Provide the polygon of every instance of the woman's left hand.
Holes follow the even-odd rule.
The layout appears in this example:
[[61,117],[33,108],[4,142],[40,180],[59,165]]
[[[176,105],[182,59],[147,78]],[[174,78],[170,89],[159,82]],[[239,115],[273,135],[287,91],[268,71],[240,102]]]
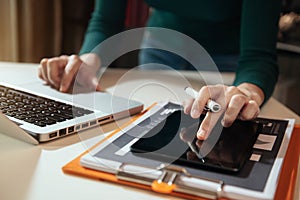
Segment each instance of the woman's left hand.
[[221,105],[221,111],[216,113],[211,112],[207,112],[205,117],[201,124],[197,133],[197,138],[200,140],[205,140],[209,135],[212,129],[215,125],[221,116],[223,115],[222,124],[225,128],[231,126],[235,119],[246,120],[251,120],[257,117],[260,111],[260,106],[264,100],[264,94],[262,90],[257,86],[253,84],[249,83],[244,83],[238,86],[210,85],[202,87],[198,93],[197,98],[184,102],[184,112],[194,118],[199,118],[204,110],[205,106],[209,99],[211,99],[215,101]]

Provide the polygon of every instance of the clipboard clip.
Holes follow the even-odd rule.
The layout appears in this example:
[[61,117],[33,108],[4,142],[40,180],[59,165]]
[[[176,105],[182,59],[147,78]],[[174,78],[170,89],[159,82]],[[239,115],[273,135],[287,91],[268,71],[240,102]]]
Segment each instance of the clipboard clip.
[[123,163],[118,170],[116,174],[117,178],[121,180],[141,184],[149,186],[154,191],[160,193],[169,194],[173,192],[177,192],[206,198],[209,199],[216,199],[220,198],[223,190],[223,181],[208,179],[203,177],[199,177],[191,176],[184,168],[172,165],[168,165],[162,164],[156,169],[148,167],[133,164]]

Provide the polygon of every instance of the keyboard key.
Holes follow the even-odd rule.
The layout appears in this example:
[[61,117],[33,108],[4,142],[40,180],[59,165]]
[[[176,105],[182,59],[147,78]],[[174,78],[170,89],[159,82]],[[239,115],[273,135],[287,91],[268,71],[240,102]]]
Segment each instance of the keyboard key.
[[92,113],[93,111],[82,108],[77,107],[64,103],[30,94],[4,86],[0,86],[0,110],[8,116],[34,124],[43,127],[48,125],[52,125],[58,122],[61,122]]

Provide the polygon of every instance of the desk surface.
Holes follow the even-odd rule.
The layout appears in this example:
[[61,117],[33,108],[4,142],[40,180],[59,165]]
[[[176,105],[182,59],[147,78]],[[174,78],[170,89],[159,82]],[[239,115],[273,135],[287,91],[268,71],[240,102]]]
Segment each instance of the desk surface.
[[[106,182],[96,181],[74,176],[63,174],[61,169],[65,164],[73,159],[85,150],[89,146],[95,142],[99,136],[96,129],[91,129],[79,135],[77,134],[60,139],[55,141],[34,146],[0,134],[0,199],[11,200],[34,200],[73,199],[71,200],[94,199],[170,199],[170,197],[163,195],[130,187],[118,185]],[[111,93],[141,101],[147,106],[156,101],[169,99],[180,101],[187,97],[184,93],[182,88],[189,84],[197,88],[202,84],[206,83],[210,84],[217,83],[218,79],[224,81],[224,83],[230,83],[233,79],[233,73],[225,73],[220,77],[216,74],[207,72],[202,74],[207,79],[204,81],[199,79],[199,75],[194,72],[164,72],[146,71],[109,69],[103,75],[101,81],[104,88]],[[0,81],[7,81],[11,83],[23,84],[30,80],[37,81],[37,64],[21,64],[0,62]],[[263,108],[260,116],[282,118],[295,118],[297,123],[300,124],[300,117],[274,99],[272,97]],[[114,122],[103,126],[104,132],[108,133],[118,126]],[[299,188],[300,188],[299,181],[300,177],[298,173],[298,182],[296,186],[295,199],[300,199]],[[124,119],[119,121],[118,125],[127,121],[129,119]]]

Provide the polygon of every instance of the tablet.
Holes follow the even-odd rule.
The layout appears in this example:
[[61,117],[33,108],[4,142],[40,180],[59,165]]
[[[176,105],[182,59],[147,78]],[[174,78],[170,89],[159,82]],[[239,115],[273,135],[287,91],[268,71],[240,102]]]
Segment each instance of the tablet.
[[179,110],[174,112],[158,125],[147,133],[131,146],[131,151],[134,155],[161,161],[194,168],[199,168],[207,170],[215,170],[223,172],[234,173],[238,172],[249,158],[254,144],[262,127],[260,123],[253,121],[243,121],[237,120],[228,128],[222,127],[221,122],[218,121],[207,140],[201,141],[196,138],[196,134],[204,116],[201,116],[200,119],[194,119]]

